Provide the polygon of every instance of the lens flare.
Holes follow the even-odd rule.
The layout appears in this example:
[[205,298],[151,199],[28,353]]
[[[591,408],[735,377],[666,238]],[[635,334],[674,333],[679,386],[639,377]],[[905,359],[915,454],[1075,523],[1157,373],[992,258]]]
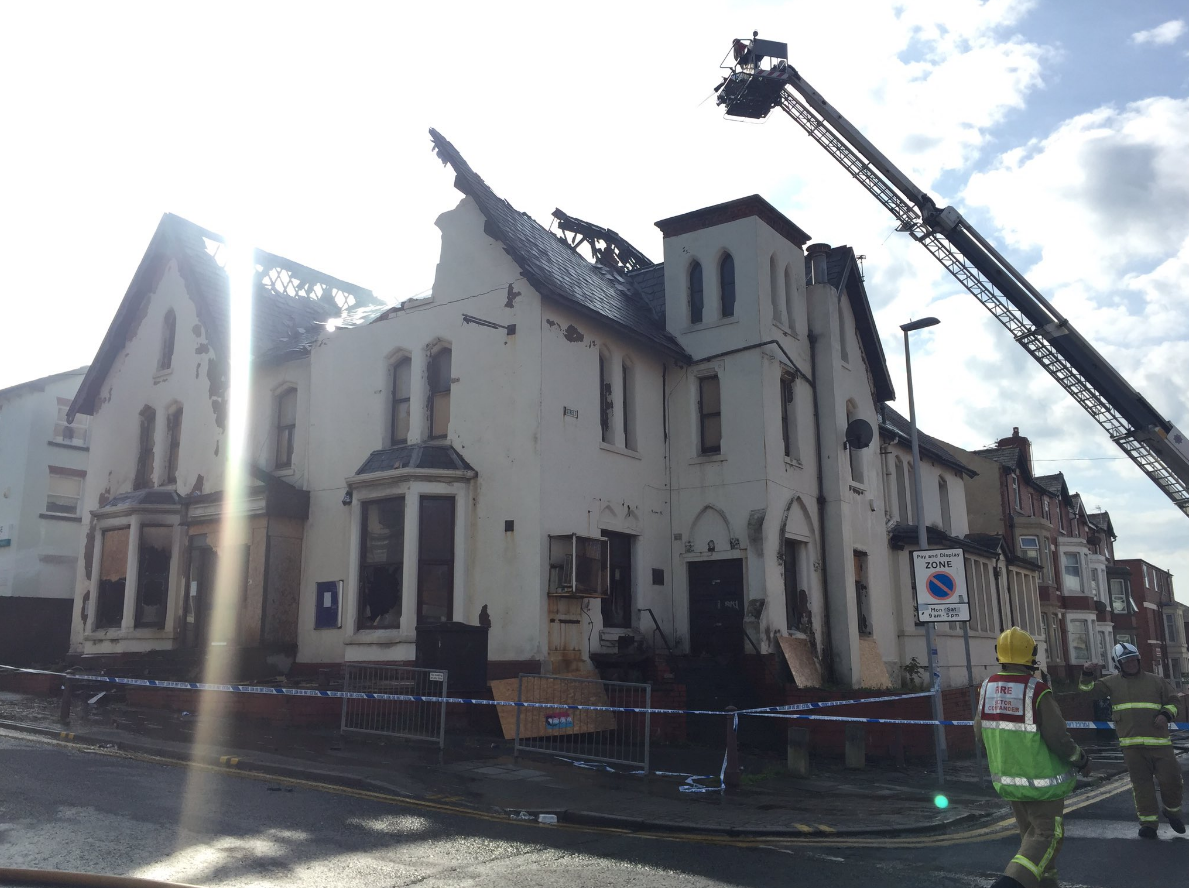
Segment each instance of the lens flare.
[[943,810],[947,808],[950,804],[948,798],[941,794],[937,794],[933,800],[936,807]]

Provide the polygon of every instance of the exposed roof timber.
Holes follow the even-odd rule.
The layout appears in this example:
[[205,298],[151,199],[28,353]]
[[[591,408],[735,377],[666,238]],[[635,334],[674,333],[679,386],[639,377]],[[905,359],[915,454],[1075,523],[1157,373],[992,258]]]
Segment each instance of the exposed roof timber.
[[556,207],[552,215],[557,221],[557,227],[562,231],[577,236],[567,242],[576,249],[584,245],[588,245],[595,260],[625,272],[635,271],[650,267],[655,264],[646,256],[615,231],[570,216]]

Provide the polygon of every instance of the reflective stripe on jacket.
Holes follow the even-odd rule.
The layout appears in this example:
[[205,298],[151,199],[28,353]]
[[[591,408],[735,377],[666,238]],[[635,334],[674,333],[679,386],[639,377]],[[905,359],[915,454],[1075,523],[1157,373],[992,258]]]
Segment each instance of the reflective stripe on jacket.
[[1156,723],[1156,715],[1163,713],[1171,721],[1175,721],[1178,714],[1176,693],[1171,684],[1157,675],[1144,672],[1129,677],[1120,672],[1095,680],[1083,675],[1079,685],[1079,691],[1090,693],[1095,699],[1111,698],[1112,716],[1122,746],[1171,746],[1167,725],[1161,726]]
[[1051,690],[1034,676],[1016,673],[999,673],[986,680],[980,690],[978,728],[987,753],[994,788],[1005,799],[1016,801],[1050,800],[1067,796],[1076,786],[1076,774],[1071,765],[1049,747],[1041,735],[1037,715],[1037,707],[1041,698]]

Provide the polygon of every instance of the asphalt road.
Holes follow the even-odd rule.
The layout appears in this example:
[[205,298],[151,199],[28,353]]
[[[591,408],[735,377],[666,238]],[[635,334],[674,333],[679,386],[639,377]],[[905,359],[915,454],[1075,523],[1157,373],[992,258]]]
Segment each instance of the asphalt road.
[[[371,888],[378,886],[515,886],[519,888],[629,888],[633,886],[877,886],[881,888],[932,888],[988,885],[1016,849],[1012,838],[905,839],[903,844],[868,842],[745,846],[665,839],[477,818],[403,805],[358,794],[193,769],[101,753],[0,733],[0,867],[26,867],[130,875],[210,886],[241,885]],[[1064,885],[1104,888],[1189,882],[1189,842],[1162,826],[1160,842],[1140,842],[1128,791],[1069,814],[1066,844],[1058,863]]]

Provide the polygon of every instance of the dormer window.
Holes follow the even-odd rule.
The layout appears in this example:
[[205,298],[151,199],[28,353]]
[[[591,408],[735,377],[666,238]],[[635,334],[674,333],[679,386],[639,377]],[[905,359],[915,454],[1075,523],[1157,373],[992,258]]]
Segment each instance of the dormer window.
[[171,369],[176,337],[176,314],[171,308],[164,317],[161,348],[157,371],[166,371]]
[[719,275],[721,310],[721,317],[726,318],[734,316],[736,294],[735,289],[735,270],[733,257],[728,253],[723,256],[719,266]]
[[700,324],[703,319],[703,276],[701,264],[695,261],[690,267],[689,276],[689,307],[691,324]]

